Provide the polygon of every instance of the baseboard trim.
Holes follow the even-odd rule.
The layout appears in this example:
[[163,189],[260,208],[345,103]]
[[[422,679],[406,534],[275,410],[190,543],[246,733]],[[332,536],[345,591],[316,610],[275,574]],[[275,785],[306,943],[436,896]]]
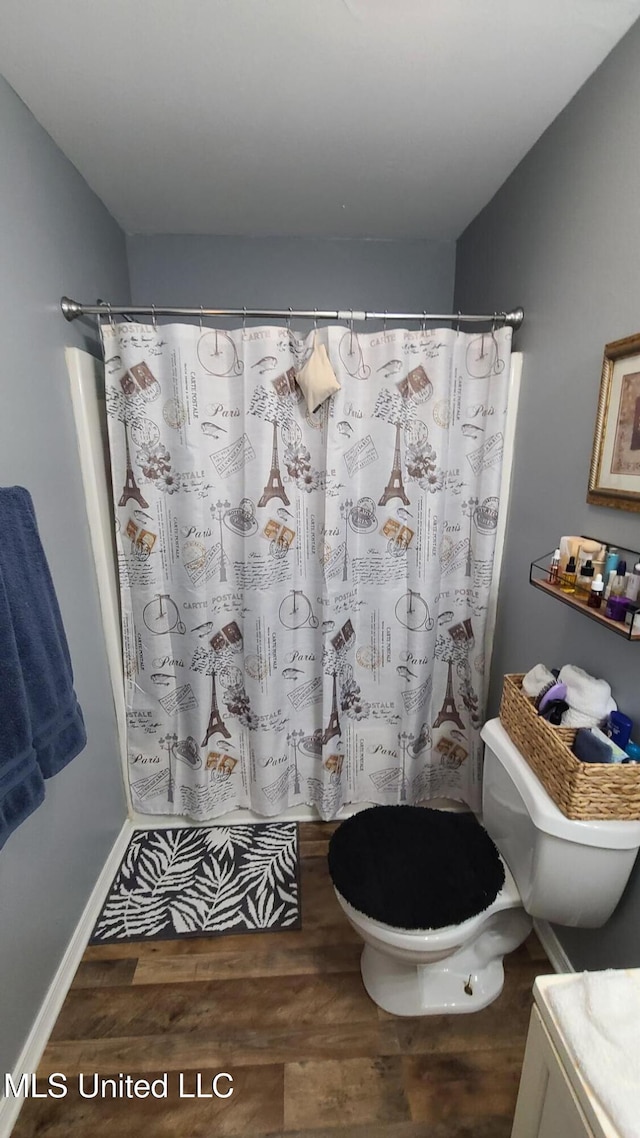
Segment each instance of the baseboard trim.
[[560,942],[554,930],[547,921],[539,920],[534,920],[534,929],[556,973],[574,973],[575,969]]
[[[116,839],[93,889],[45,997],[16,1064],[13,1077],[16,1084],[23,1072],[36,1072],[52,1030],[90,937],[93,928],[130,839],[133,827],[127,818]],[[9,1138],[24,1102],[22,1098],[2,1098],[0,1100],[0,1138]]]

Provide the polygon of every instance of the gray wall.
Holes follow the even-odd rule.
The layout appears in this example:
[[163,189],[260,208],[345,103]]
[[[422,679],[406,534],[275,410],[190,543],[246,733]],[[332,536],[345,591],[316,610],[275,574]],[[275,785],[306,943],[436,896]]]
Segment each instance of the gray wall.
[[[205,237],[177,236],[135,236],[127,238],[132,297],[133,302],[188,306],[319,309],[354,308],[384,311],[449,311],[452,302],[455,256],[454,242],[283,238]],[[296,321],[296,330],[305,326]]]
[[[640,251],[640,153],[637,124],[640,107],[640,28],[637,24],[542,137],[490,203],[464,233],[458,242],[455,307],[491,311],[522,303],[527,319],[515,342],[525,355],[516,449],[514,484],[501,587],[492,681],[492,708],[497,709],[502,673],[524,671],[539,660],[552,666],[571,661],[610,681],[620,707],[635,720],[640,740],[640,644],[631,644],[528,586],[529,561],[554,547],[562,534],[589,534],[617,545],[640,549],[640,515],[589,505],[585,501],[604,343],[640,331],[639,279]],[[618,911],[603,931],[556,930],[575,968],[640,966],[640,869],[638,865]]]
[[64,771],[48,782],[45,802],[10,838],[0,853],[0,1072],[11,1071],[125,815],[114,712],[108,674],[64,356],[65,344],[97,349],[91,325],[67,325],[59,313],[58,299],[65,292],[80,299],[129,295],[124,236],[107,211],[6,83],[0,79],[0,227],[3,249],[0,265],[0,316],[2,351],[2,415],[0,419],[0,484],[24,484],[32,494],[69,641],[78,692],[88,730],[88,747]]

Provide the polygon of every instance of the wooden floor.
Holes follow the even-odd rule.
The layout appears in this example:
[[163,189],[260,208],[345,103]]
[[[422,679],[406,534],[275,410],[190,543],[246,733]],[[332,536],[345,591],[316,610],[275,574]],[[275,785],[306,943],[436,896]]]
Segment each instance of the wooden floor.
[[[208,1138],[286,1134],[288,1138],[509,1138],[536,974],[552,970],[534,935],[506,961],[506,984],[500,999],[476,1014],[403,1019],[381,1012],[364,992],[359,971],[361,944],[347,923],[335,899],[326,867],[327,841],[334,825],[301,823],[303,929],[299,931],[88,947],[42,1059],[39,1076],[65,1072],[70,1090],[66,1099],[27,1100],[13,1132],[15,1138],[165,1138]],[[169,1071],[169,1099],[87,1100],[77,1095],[77,1074],[111,1076],[121,1073],[152,1079]],[[178,1099],[178,1072],[184,1072],[185,1088],[191,1089],[198,1070],[209,1081],[219,1070],[232,1073],[235,1093],[228,1100]]]

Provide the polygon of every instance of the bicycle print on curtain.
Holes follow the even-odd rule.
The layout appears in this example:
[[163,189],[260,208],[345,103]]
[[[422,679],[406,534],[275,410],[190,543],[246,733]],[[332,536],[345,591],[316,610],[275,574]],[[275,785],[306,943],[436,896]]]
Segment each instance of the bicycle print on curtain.
[[130,786],[135,809],[207,820],[240,806],[271,817],[296,804],[315,804],[323,818],[332,818],[346,802],[413,803],[444,795],[479,808],[481,769],[480,727],[485,698],[484,641],[499,503],[511,331],[468,335],[448,329],[362,333],[336,326],[319,331],[342,389],[313,414],[308,412],[294,377],[313,350],[313,333],[303,339],[278,326],[224,332],[187,325],[152,326],[124,323],[102,328],[122,607]]

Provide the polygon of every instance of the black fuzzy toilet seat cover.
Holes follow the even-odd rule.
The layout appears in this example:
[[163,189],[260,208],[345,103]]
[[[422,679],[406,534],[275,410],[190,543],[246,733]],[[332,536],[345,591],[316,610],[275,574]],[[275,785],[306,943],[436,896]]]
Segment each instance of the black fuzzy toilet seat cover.
[[328,856],[330,874],[336,888],[349,904],[372,919],[402,929],[436,929],[460,923],[485,910],[495,899],[505,882],[504,867],[494,843],[472,813],[455,813],[413,806],[377,806],[358,813],[343,822],[331,837]]

